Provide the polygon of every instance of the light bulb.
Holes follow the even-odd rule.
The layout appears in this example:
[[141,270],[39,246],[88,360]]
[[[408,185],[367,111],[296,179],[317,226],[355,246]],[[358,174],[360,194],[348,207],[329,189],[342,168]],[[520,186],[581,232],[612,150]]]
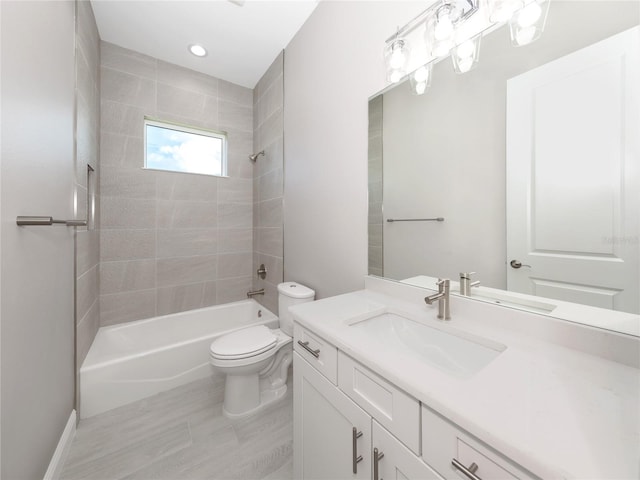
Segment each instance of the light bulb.
[[417,82],[415,85],[414,90],[417,95],[421,95],[425,93],[427,86],[427,82]]
[[456,55],[460,58],[472,58],[475,53],[475,44],[470,40],[468,40],[456,47]]
[[434,35],[435,39],[440,40],[444,40],[450,37],[453,33],[454,29],[452,21],[448,12],[438,17],[434,29]]
[[389,67],[393,69],[399,69],[404,65],[405,61],[405,56],[403,52],[401,47],[395,47],[392,51],[389,61]]
[[465,73],[471,70],[472,66],[473,66],[474,62],[472,57],[464,57],[466,58],[459,59],[457,63],[459,73]]
[[534,0],[527,5],[518,13],[517,22],[520,27],[530,27],[534,25],[539,19],[542,13],[542,9],[536,0]]
[[437,42],[433,45],[432,50],[432,55],[436,57],[442,57],[448,55],[452,47],[452,42],[449,38],[449,40],[445,40]]
[[403,74],[401,70],[395,69],[389,73],[389,81],[392,83],[396,83],[400,81],[402,77]]
[[414,80],[418,83],[426,83],[429,77],[429,72],[425,66],[422,66],[415,71],[413,75]]
[[522,46],[528,44],[532,42],[536,33],[536,27],[531,26],[524,28],[519,28],[516,33],[516,37],[515,39],[518,45]]

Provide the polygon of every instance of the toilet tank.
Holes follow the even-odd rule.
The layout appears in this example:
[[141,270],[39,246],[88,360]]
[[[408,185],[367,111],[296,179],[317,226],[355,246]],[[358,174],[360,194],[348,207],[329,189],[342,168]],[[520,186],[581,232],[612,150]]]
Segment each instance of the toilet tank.
[[289,336],[293,336],[293,317],[289,311],[289,307],[295,305],[308,302],[313,300],[315,296],[315,291],[305,286],[295,282],[285,282],[278,285],[278,305],[279,311],[280,329]]

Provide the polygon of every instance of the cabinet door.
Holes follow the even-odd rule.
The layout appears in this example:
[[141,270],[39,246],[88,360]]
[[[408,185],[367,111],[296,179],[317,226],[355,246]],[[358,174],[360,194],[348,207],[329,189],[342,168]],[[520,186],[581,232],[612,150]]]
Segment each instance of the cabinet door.
[[[387,431],[374,420],[373,423],[373,447],[372,452],[374,476],[372,480],[443,480],[441,476],[439,475]],[[373,454],[377,449],[377,461]]]
[[[329,480],[352,479],[371,479],[371,417],[334,386],[297,353],[294,353],[294,478],[302,480],[321,479]],[[356,473],[354,473],[354,458],[362,457],[356,465]],[[354,442],[353,427],[359,434]]]

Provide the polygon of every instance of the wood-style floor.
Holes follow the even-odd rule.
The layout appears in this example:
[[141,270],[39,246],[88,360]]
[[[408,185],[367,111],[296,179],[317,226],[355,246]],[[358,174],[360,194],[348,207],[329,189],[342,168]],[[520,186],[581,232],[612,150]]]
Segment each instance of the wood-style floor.
[[240,420],[230,420],[222,415],[223,388],[222,379],[207,378],[107,412],[80,422],[62,474],[62,480],[91,479],[100,480],[135,479],[214,479],[218,480],[237,479],[292,480],[292,395],[291,378],[285,398],[257,414]]

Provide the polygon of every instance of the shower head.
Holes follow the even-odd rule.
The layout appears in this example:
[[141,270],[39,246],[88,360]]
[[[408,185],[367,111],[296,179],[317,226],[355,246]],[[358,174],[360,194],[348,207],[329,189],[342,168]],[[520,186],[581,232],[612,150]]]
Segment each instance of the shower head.
[[265,154],[264,150],[263,150],[259,152],[251,155],[249,155],[249,159],[253,162],[255,163],[258,157],[258,156],[263,155]]

